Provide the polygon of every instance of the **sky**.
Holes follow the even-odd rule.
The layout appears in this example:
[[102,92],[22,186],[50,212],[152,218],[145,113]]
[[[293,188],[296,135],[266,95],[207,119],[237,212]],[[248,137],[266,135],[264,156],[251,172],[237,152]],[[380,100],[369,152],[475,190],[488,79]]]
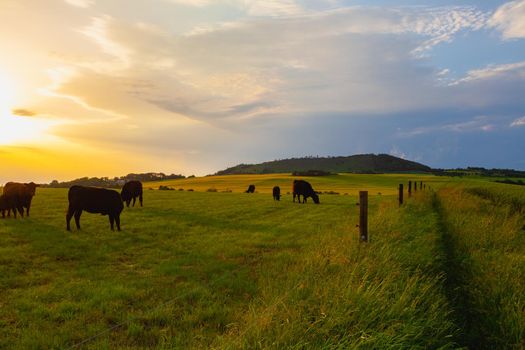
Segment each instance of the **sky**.
[[157,172],[205,175],[241,163],[253,163],[299,156],[336,156],[366,153],[385,153],[441,168],[474,166],[525,169],[525,1],[411,0],[51,0],[0,0],[0,182],[65,180],[85,176],[118,176],[133,172]]

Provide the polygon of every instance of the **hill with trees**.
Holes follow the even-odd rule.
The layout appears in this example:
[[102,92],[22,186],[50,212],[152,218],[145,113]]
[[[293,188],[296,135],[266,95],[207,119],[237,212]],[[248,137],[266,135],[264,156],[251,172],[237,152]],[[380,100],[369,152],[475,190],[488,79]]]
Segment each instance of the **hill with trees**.
[[293,173],[299,173],[315,171],[319,171],[322,173],[342,173],[346,172],[357,173],[383,173],[406,172],[429,172],[433,169],[425,165],[386,154],[363,154],[359,155],[330,157],[311,157],[295,158],[271,161],[258,164],[240,164],[218,172],[214,175],[247,174]]

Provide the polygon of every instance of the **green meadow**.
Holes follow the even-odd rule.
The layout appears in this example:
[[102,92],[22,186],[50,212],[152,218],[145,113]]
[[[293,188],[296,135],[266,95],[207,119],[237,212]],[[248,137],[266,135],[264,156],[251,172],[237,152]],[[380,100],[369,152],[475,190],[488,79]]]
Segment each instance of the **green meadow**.
[[[107,217],[85,213],[81,217],[82,230],[65,231],[67,189],[38,188],[29,218],[0,220],[0,348],[12,349],[246,349],[525,349],[525,187],[495,183],[483,178],[453,178],[422,175],[338,175],[307,179],[320,194],[320,205],[292,203],[291,188],[293,177],[282,174],[213,176],[144,184],[144,207],[125,208],[121,216],[122,232],[110,231]],[[359,208],[356,204],[359,190],[369,190],[369,243],[358,242]],[[428,189],[414,193],[401,208],[397,202],[398,184],[423,180]],[[279,184],[284,195],[279,203],[272,200],[271,188]],[[249,184],[255,184],[257,193],[243,194]],[[161,186],[173,187],[174,191],[157,190]]]

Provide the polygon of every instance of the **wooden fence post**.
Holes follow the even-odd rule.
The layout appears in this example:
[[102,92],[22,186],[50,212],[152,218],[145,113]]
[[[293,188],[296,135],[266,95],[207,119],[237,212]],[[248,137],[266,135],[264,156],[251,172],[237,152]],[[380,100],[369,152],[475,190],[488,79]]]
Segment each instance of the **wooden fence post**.
[[408,183],[408,195],[410,198],[412,191],[412,183],[410,180]]
[[423,190],[423,183],[421,180],[420,185],[420,190]]
[[403,184],[399,184],[399,205],[401,206],[403,203]]
[[414,181],[414,192],[417,192],[417,181]]
[[368,191],[361,191],[359,192],[360,204],[360,221],[359,225],[360,237],[360,241],[363,242],[368,242]]

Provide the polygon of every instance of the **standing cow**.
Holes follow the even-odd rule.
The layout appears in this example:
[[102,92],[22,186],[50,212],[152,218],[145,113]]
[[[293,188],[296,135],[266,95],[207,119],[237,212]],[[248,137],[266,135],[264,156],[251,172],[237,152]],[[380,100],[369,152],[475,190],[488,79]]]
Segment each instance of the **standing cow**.
[[317,204],[320,204],[319,197],[312,187],[311,184],[306,181],[302,180],[294,180],[293,185],[293,202],[295,202],[295,198],[297,195],[298,201],[300,204],[301,202],[301,196],[303,196],[303,202],[301,203],[306,203],[308,197],[312,197],[313,201]]
[[254,193],[255,191],[255,185],[251,184],[245,192],[246,193]]
[[107,189],[92,187],[87,187],[75,185],[70,188],[68,194],[69,205],[66,217],[67,229],[70,232],[70,220],[74,214],[77,229],[80,229],[80,217],[83,210],[84,210],[90,213],[98,213],[102,215],[109,215],[111,230],[114,230],[114,221],[116,224],[118,231],[120,231],[120,215],[124,207],[121,196],[117,191]]
[[278,186],[274,186],[273,189],[273,196],[274,200],[279,201],[280,201],[280,187]]
[[0,195],[0,211],[2,215],[2,218],[5,218],[5,212],[9,210],[8,202],[7,201],[5,196],[4,195]]
[[33,182],[27,183],[23,183],[9,182],[5,184],[3,191],[7,205],[8,216],[10,216],[10,213],[12,210],[16,219],[16,213],[15,209],[18,210],[23,218],[24,212],[24,208],[26,208],[26,215],[29,216],[32,199],[36,191],[36,187],[40,187]]
[[143,207],[143,187],[141,181],[132,181],[126,182],[121,191],[121,195],[122,199],[126,204],[128,208],[132,199],[133,202],[132,205],[134,207],[137,197],[139,198],[140,206]]

